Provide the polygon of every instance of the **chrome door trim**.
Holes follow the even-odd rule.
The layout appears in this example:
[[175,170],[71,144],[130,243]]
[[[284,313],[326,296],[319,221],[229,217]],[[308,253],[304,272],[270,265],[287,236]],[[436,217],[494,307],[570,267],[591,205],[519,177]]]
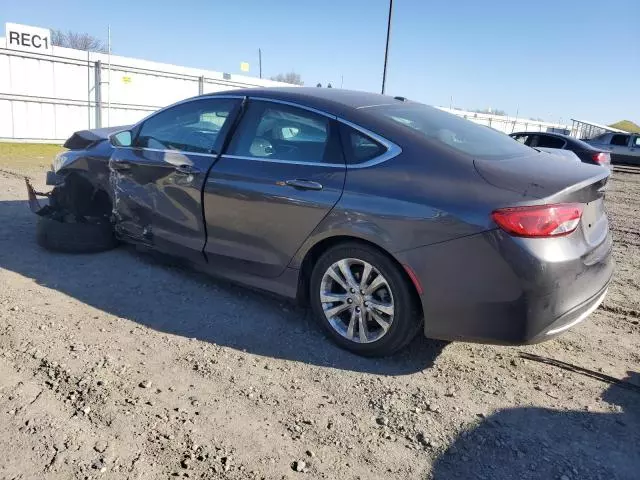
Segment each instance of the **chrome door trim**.
[[358,169],[371,167],[387,161],[401,154],[402,152],[402,148],[396,144],[377,134],[343,118],[338,118],[337,120],[342,123],[367,136],[371,138],[384,146],[387,150],[386,152],[365,162],[354,164],[347,164],[347,169]]
[[263,162],[271,163],[286,164],[302,165],[307,166],[328,167],[333,168],[345,168],[345,163],[336,164],[338,163],[313,162],[309,162],[288,160],[283,160],[272,158],[255,157],[245,156],[232,155],[228,154],[224,154],[220,156],[223,158]]
[[250,95],[247,97],[251,100],[261,101],[273,103],[280,104],[309,111],[329,118],[335,120],[337,119],[337,116],[320,110],[293,102],[276,99],[269,98],[265,97],[255,97]]

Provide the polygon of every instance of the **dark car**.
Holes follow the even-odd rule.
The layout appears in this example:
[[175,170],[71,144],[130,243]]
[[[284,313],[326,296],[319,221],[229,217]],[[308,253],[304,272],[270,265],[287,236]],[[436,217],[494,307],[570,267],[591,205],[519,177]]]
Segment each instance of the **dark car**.
[[343,347],[364,355],[390,354],[407,344],[421,328],[427,337],[519,345],[549,339],[584,319],[603,301],[612,274],[611,239],[603,202],[609,171],[600,167],[564,162],[513,141],[505,135],[422,104],[373,94],[335,89],[291,88],[238,90],[189,99],[159,111],[132,127],[78,132],[67,141],[68,151],[57,157],[48,182],[55,184],[48,206],[38,209],[35,193],[29,186],[31,205],[40,214],[37,230],[39,244],[49,249],[68,251],[92,251],[114,247],[116,239],[176,256],[205,271],[307,303],[330,336]]
[[601,148],[597,148],[579,139],[558,133],[536,132],[517,132],[509,135],[519,142],[533,148],[545,148],[569,150],[575,153],[581,161],[585,163],[603,166],[609,168],[611,164],[611,158],[610,153]]

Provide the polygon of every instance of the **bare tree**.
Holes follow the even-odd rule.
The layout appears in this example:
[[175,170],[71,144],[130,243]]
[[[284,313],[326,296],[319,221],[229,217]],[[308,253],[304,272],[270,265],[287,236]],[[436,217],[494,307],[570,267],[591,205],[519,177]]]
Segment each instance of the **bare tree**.
[[302,86],[305,83],[301,79],[301,75],[292,71],[288,73],[284,74],[281,73],[271,78],[271,80],[281,82]]
[[51,36],[52,43],[54,46],[58,46],[80,50],[104,53],[108,53],[108,47],[103,41],[87,33],[79,33],[70,31],[66,32],[59,30],[53,30]]

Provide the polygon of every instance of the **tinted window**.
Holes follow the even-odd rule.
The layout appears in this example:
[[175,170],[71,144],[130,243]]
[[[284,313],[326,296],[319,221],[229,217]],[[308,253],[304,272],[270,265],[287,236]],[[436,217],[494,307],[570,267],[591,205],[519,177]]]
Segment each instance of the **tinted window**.
[[174,106],[155,115],[143,123],[135,143],[137,147],[184,151],[198,153],[212,153],[215,149],[219,134],[237,101],[232,99],[201,99]]
[[387,105],[366,109],[370,114],[389,119],[409,129],[420,133],[430,140],[447,146],[476,158],[503,158],[530,154],[531,150],[525,146],[513,141],[509,136],[494,130],[486,126],[480,125],[434,108],[419,104],[410,105]]
[[611,145],[623,146],[627,146],[629,143],[630,136],[626,135],[613,135],[611,139]]
[[514,135],[516,136],[512,136],[515,140],[522,144],[526,144],[526,143],[528,136],[526,135]]
[[228,150],[231,155],[280,160],[304,162],[323,162],[326,156],[327,146],[329,142],[330,120],[326,117],[306,110],[270,102],[251,101],[233,138]]
[[341,128],[341,135],[343,138],[343,143],[347,158],[348,163],[362,163],[384,154],[388,149],[368,136],[342,123]]
[[542,135],[538,135],[538,140],[536,146],[541,147],[550,148],[561,149],[565,146],[566,142],[562,139],[555,137]]

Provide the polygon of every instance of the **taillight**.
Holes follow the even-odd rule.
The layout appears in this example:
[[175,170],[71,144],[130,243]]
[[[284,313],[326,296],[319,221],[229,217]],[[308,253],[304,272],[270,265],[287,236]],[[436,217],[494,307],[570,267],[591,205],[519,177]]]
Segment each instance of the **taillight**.
[[598,153],[593,154],[592,159],[597,163],[601,165],[611,164],[610,163],[610,153],[600,152]]
[[492,214],[492,218],[500,228],[514,236],[535,238],[544,237],[555,237],[569,234],[577,228],[584,208],[583,204],[575,203],[560,204],[537,206],[512,207],[495,210]]

